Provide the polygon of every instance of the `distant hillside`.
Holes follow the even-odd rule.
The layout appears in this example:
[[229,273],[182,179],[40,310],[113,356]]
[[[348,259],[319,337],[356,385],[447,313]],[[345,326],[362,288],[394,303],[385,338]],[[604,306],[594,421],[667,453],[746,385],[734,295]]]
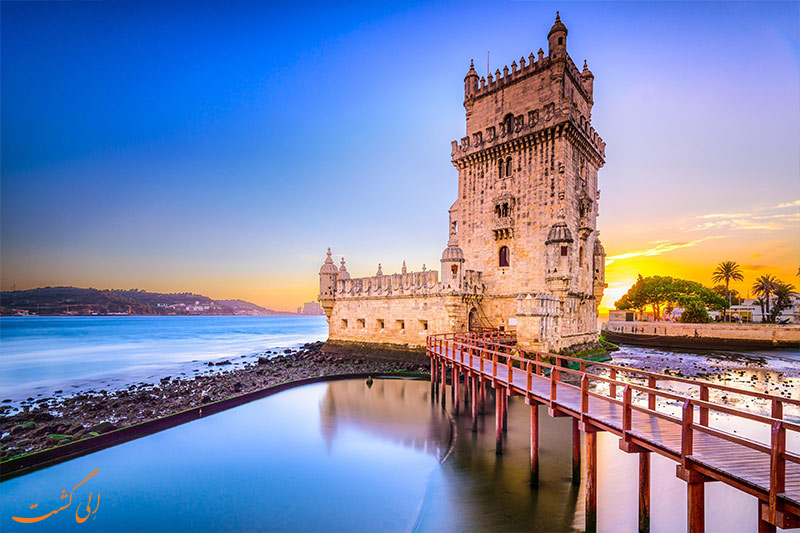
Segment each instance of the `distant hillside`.
[[124,290],[65,287],[46,287],[34,289],[0,292],[0,313],[6,315],[29,313],[43,315],[95,315],[118,314],[143,315],[215,315],[236,314],[259,315],[291,315],[291,313],[270,310],[242,300],[224,300],[216,301],[206,296],[192,293],[156,293],[135,289]]
[[238,300],[216,300],[215,302],[220,305],[228,308],[239,314],[275,315],[293,315],[297,313],[281,311],[277,311],[265,308],[249,302],[236,299]]

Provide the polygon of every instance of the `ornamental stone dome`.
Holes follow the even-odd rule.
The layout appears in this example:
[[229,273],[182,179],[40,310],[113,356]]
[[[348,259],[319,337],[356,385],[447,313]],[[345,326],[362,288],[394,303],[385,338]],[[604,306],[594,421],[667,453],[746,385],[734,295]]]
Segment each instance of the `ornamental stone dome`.
[[448,245],[448,247],[444,249],[441,259],[443,261],[464,261],[464,256],[463,252],[459,246],[455,245]]
[[594,255],[597,256],[601,256],[599,255],[605,256],[606,254],[605,250],[599,239],[597,239],[596,241],[595,239],[594,250]]
[[566,35],[568,30],[561,20],[559,12],[557,11],[556,19],[548,34],[548,37],[554,33],[554,32],[561,31]]
[[560,221],[552,225],[545,244],[557,243],[561,242],[572,243],[573,241],[572,235],[565,222]]
[[331,251],[329,247],[327,251],[327,256],[323,265],[320,270],[320,274],[331,274],[335,276],[338,275],[338,270],[334,264],[333,260],[331,256]]
[[345,260],[342,256],[341,263],[341,265],[338,271],[337,279],[340,280],[346,280],[350,279],[349,271],[348,273],[345,266]]

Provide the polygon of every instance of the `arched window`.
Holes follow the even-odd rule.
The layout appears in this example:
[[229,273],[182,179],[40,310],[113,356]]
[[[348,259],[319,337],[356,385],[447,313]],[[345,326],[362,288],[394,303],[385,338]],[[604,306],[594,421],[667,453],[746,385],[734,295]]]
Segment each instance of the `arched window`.
[[504,178],[505,165],[503,160],[502,157],[499,161],[498,167],[499,171],[499,178]]
[[507,177],[510,177],[512,173],[512,158],[508,157],[506,161],[506,169],[505,173]]
[[509,250],[507,246],[502,246],[499,250],[499,267],[509,267]]
[[507,136],[510,136],[514,131],[514,118],[513,114],[509,113],[504,117],[503,122],[504,128]]

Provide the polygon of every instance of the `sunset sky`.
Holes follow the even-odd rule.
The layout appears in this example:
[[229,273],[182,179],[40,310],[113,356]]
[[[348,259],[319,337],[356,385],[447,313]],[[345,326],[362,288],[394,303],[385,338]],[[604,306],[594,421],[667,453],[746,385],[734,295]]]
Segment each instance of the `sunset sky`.
[[437,268],[447,240],[447,210],[456,196],[457,172],[450,162],[450,141],[464,134],[463,79],[472,57],[483,76],[489,50],[492,71],[543,47],[557,8],[569,30],[568,51],[578,65],[586,58],[595,76],[593,125],[607,143],[598,226],[608,255],[606,308],[622,295],[638,275],[671,275],[708,283],[715,264],[732,259],[744,266],[745,282],[732,286],[746,293],[756,277],[769,273],[800,287],[800,4],[793,2],[538,3],[528,2],[198,3],[0,2],[1,135],[0,276],[3,290],[55,285],[201,293],[216,298],[240,298],[275,309],[291,310],[316,298],[319,268],[329,245],[354,276],[373,275],[380,261],[385,273],[398,271],[404,258],[410,269]]

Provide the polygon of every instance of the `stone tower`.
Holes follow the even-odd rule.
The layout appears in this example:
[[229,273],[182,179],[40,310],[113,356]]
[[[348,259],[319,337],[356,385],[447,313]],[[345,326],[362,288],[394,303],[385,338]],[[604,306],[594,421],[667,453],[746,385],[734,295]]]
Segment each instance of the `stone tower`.
[[599,194],[598,171],[604,164],[605,144],[591,126],[594,76],[585,62],[580,71],[567,53],[567,29],[558,14],[547,36],[547,57],[542,49],[481,78],[471,61],[464,80],[465,136],[452,143],[452,162],[458,172],[457,196],[449,211],[449,241],[440,258],[441,276],[434,270],[408,271],[404,262],[400,274],[384,274],[380,265],[374,276],[352,278],[343,265],[337,270],[329,252],[321,269],[319,298],[329,322],[330,343],[423,348],[428,335],[484,328],[515,328],[520,346],[540,350],[556,350],[597,341],[597,307],[603,294],[605,252],[596,232]]
[[527,317],[552,316],[548,332],[537,322],[537,331],[531,333],[530,344],[554,348],[544,337],[582,336],[596,330],[596,313],[604,286],[604,251],[597,238],[598,170],[603,166],[605,145],[590,125],[594,77],[585,62],[581,72],[567,53],[567,29],[558,15],[548,34],[548,56],[541,50],[481,78],[471,64],[465,78],[466,135],[453,143],[452,160],[458,171],[458,197],[450,212],[450,226],[466,260],[464,268],[482,272],[487,291],[482,310],[495,325],[504,323],[501,318],[518,315],[517,329],[522,339]]

